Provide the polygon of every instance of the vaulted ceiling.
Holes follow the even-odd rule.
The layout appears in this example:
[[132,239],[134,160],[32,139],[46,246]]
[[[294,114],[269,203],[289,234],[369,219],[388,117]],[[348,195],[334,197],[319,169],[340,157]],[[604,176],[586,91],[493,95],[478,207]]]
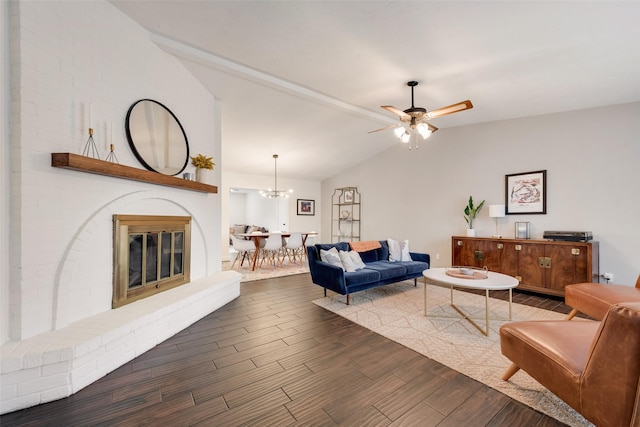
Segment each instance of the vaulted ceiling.
[[320,181],[399,143],[390,130],[371,134],[367,132],[396,122],[397,118],[380,108],[383,104],[405,109],[411,106],[409,79],[421,82],[415,91],[415,105],[432,110],[470,98],[474,109],[431,120],[442,132],[451,127],[609,105],[640,101],[640,2],[634,1],[518,1],[246,1],[112,0],[113,4],[150,32],[152,41],[178,58],[222,103],[223,170],[270,175],[274,172],[272,154],[278,153],[278,176]]

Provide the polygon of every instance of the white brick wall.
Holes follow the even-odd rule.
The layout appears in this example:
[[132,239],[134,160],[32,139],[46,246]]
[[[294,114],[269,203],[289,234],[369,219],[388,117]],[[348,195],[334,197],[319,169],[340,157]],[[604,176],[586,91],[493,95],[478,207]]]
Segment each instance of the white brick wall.
[[[0,303],[1,321],[10,321],[9,330],[3,329],[2,359],[2,412],[65,396],[83,387],[211,311],[216,304],[205,298],[186,307],[159,294],[151,301],[163,303],[144,314],[122,307],[115,316],[110,308],[112,272],[112,214],[192,215],[192,281],[210,280],[220,274],[220,196],[54,168],[50,166],[52,152],[81,153],[87,139],[88,111],[91,106],[96,143],[104,159],[114,129],[113,139],[120,164],[142,168],[130,150],[125,136],[124,121],[129,105],[142,98],[155,99],[169,107],[180,120],[186,132],[192,154],[203,153],[220,158],[219,103],[177,60],[150,42],[147,32],[106,1],[42,2],[11,2],[10,16],[11,108],[11,182],[7,192],[0,189],[4,207],[10,205],[0,217],[10,228],[8,274],[1,276],[3,291]],[[220,171],[215,169],[211,183],[220,183]],[[175,314],[184,310],[189,316]]]
[[240,274],[233,271],[225,271],[164,292],[128,305],[81,320],[61,329],[43,334],[18,342],[5,343],[0,349],[0,375],[1,393],[0,414],[69,396],[139,355],[235,298],[239,295]]
[[[11,220],[17,238],[16,253],[12,260],[12,297],[10,311],[17,316],[12,332],[12,339],[24,339],[110,309],[112,264],[111,215],[115,213],[181,214],[189,212],[199,224],[194,241],[197,249],[219,248],[219,196],[211,195],[59,169],[50,167],[50,153],[61,151],[81,153],[87,138],[88,106],[91,106],[96,143],[105,156],[111,125],[115,131],[114,141],[120,163],[140,168],[125,139],[124,118],[130,105],[140,98],[154,98],[167,105],[181,121],[189,139],[192,152],[204,152],[219,156],[220,146],[206,136],[215,134],[215,122],[206,118],[215,116],[215,100],[178,61],[150,42],[147,33],[106,1],[88,2],[17,2],[16,7],[20,26],[12,34],[13,62],[20,71],[12,82],[12,89],[19,93],[13,145],[22,161],[17,164],[19,180],[13,183],[12,192],[17,203]],[[193,258],[192,279],[219,271],[219,254],[209,252],[206,258]],[[138,192],[150,192],[147,198],[138,196]],[[214,181],[219,182],[217,170]]]
[[[0,115],[0,228],[0,253],[9,254],[9,247],[10,189],[9,184],[11,173],[11,167],[9,145],[9,114],[11,98],[9,90],[9,73],[10,69],[8,41],[9,23],[9,2],[0,2],[0,63],[2,68],[0,72]],[[8,308],[9,294],[9,274],[10,264],[8,256],[2,256],[0,262],[0,345],[9,339],[9,312]]]

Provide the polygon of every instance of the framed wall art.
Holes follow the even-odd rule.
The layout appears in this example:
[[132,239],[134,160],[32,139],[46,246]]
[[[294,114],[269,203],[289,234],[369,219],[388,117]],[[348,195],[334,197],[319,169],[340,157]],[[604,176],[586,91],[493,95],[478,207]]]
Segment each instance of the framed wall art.
[[546,214],[546,170],[522,173],[505,175],[505,196],[506,214]]
[[315,215],[315,200],[301,199],[297,199],[297,215]]

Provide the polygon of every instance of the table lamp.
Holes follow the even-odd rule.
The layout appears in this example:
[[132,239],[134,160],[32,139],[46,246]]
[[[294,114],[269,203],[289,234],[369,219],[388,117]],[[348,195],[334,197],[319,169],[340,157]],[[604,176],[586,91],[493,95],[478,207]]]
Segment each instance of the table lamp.
[[500,204],[498,205],[490,205],[489,208],[489,217],[495,218],[496,224],[496,234],[491,237],[495,238],[502,238],[502,237],[499,232],[498,218],[506,217],[505,216],[505,205]]

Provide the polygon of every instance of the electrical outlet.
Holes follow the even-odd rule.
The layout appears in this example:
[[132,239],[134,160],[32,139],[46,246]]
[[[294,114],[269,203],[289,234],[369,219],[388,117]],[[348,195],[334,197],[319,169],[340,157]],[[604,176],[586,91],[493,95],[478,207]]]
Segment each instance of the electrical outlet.
[[440,259],[440,255],[438,252],[435,257],[437,261],[438,260]]
[[613,273],[605,273],[601,276],[605,279],[609,281],[612,281],[613,279]]

